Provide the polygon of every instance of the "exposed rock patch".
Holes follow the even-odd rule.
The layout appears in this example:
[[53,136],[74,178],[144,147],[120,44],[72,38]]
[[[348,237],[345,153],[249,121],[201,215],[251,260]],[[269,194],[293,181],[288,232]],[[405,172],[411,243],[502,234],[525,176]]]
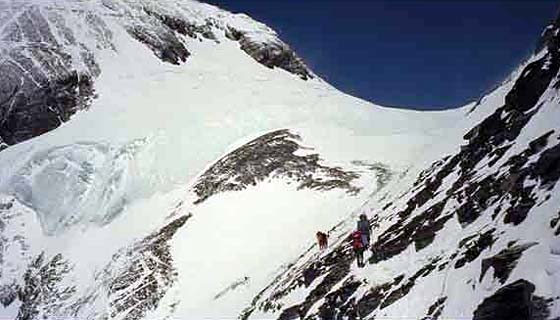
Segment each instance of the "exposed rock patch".
[[529,244],[511,246],[501,251],[496,255],[482,260],[481,273],[479,281],[483,279],[488,269],[492,267],[494,271],[494,277],[498,279],[502,285],[506,282],[510,274],[516,266],[518,261],[521,257],[524,251],[537,244],[538,243],[527,243]]
[[438,262],[441,258],[435,258],[421,268],[413,275],[397,288],[389,293],[379,307],[382,309],[389,306],[399,300],[406,296],[414,286],[416,281],[421,277],[425,277],[435,270]]
[[139,25],[128,28],[128,31],[131,36],[151,49],[158,58],[165,62],[177,65],[185,62],[190,55],[190,53],[183,43],[171,31],[167,30],[160,32],[155,32],[152,30]]
[[206,39],[212,40],[216,40],[216,37],[211,28],[215,26],[210,20],[206,20],[205,24],[199,25],[169,14],[161,13],[155,11],[144,7],[144,11],[149,15],[154,17],[170,29],[179,33],[180,34],[188,36],[194,39],[197,39],[199,35]]
[[351,194],[357,193],[360,189],[351,183],[360,176],[353,172],[347,172],[340,168],[323,165],[318,154],[299,155],[295,152],[308,149],[299,145],[300,137],[286,130],[279,130],[264,135],[235,150],[219,160],[204,173],[200,177],[195,184],[194,189],[199,198],[195,203],[200,203],[217,193],[229,191],[239,191],[266,179],[271,178],[288,178],[297,183],[299,189],[330,190],[337,188],[345,190]]
[[459,243],[459,247],[460,255],[456,262],[454,266],[455,269],[460,268],[469,263],[473,261],[480,256],[481,252],[491,247],[497,238],[495,234],[496,230],[495,229],[491,229],[482,233],[468,237],[464,239]]
[[546,150],[541,153],[538,160],[534,163],[533,170],[533,176],[537,177],[541,180],[541,185],[545,185],[550,191],[560,178],[560,143]]
[[255,41],[245,33],[235,29],[230,26],[226,32],[226,36],[230,39],[235,41],[239,41],[242,50],[258,62],[270,68],[278,67],[294,74],[298,75],[301,79],[306,80],[314,77],[312,74],[304,63],[302,59],[298,57],[292,49],[286,44],[280,41],[272,42]]
[[535,287],[532,283],[522,279],[501,288],[491,296],[485,299],[474,312],[473,316],[473,320],[493,319],[496,320],[546,320],[550,314],[546,301],[541,297],[534,295]]
[[427,314],[427,317],[423,318],[423,320],[436,320],[440,317],[442,312],[445,305],[445,301],[447,300],[447,297],[442,297],[438,299],[429,307]]
[[24,275],[23,281],[23,285],[17,289],[17,296],[21,304],[16,320],[29,320],[61,314],[61,311],[75,291],[75,287],[60,285],[63,278],[69,273],[71,269],[67,261],[59,254],[48,260],[44,253],[40,253],[28,267]]
[[339,319],[343,313],[349,317],[357,317],[358,315],[354,300],[348,302],[348,300],[362,284],[361,282],[349,277],[343,284],[341,288],[328,294],[325,298],[326,302],[320,306],[318,313],[318,317],[321,319],[334,319],[338,315]]
[[149,311],[155,309],[167,291],[177,279],[177,272],[174,267],[168,242],[187,221],[192,216],[186,215],[175,219],[159,230],[143,239],[131,247],[116,254],[112,259],[112,263],[105,268],[103,278],[108,291],[110,308],[109,318],[118,316],[123,319],[140,319]]
[[[323,270],[328,271],[322,281],[312,290],[303,303],[291,306],[287,308],[280,314],[279,319],[285,319],[283,320],[294,319],[306,315],[311,307],[318,301],[324,297],[334,286],[345,278],[350,271],[350,265],[353,258],[352,254],[349,252],[339,253],[336,256],[337,261],[327,261],[325,265],[323,265]],[[352,281],[348,281],[344,287],[343,291],[336,292],[330,296],[330,300],[335,301],[334,298],[342,295],[348,298],[348,293],[357,290],[356,283]],[[334,306],[327,306],[319,310],[324,314],[330,314],[333,310]],[[348,288],[349,285],[353,288]]]
[[88,75],[73,72],[61,78],[49,80],[40,87],[32,90],[23,90],[19,87],[14,88],[14,94],[6,99],[4,103],[0,103],[0,109],[3,113],[3,120],[0,126],[0,135],[7,145],[12,145],[24,141],[52,130],[70,119],[73,114],[88,107],[94,94],[93,81]]
[[556,216],[557,217],[552,218],[550,222],[550,226],[552,229],[556,228],[555,232],[554,230],[554,235],[556,236],[560,235],[560,211],[559,211]]
[[[3,48],[2,53],[3,58],[0,64],[0,73],[2,77],[0,84],[0,139],[5,145],[12,145],[30,139],[53,129],[69,119],[76,111],[87,109],[95,95],[93,81],[101,73],[91,51],[77,41],[72,31],[66,27],[64,17],[54,12],[46,16],[38,6],[32,5],[14,13],[3,27],[0,36]],[[105,36],[110,36],[103,24],[99,24],[93,38]],[[70,54],[65,48],[74,47],[77,54]],[[80,69],[76,68],[78,61],[84,66]],[[87,21],[91,23],[93,19]]]
[[391,282],[384,283],[373,287],[368,290],[357,302],[357,312],[359,316],[366,316],[371,314],[375,310],[379,307],[384,298],[390,291],[393,286],[398,284],[402,279],[395,279]]
[[[312,306],[329,292],[336,284],[344,279],[350,271],[350,266],[355,257],[346,245],[345,247],[340,247],[329,253],[324,260],[304,264],[296,269],[288,269],[274,281],[257,297],[253,300],[252,304],[241,313],[241,319],[248,319],[253,312],[257,309],[267,312],[272,311],[281,311],[279,319],[297,319],[306,316],[311,306]],[[318,279],[321,275],[326,275],[314,288],[305,299],[302,303],[286,306],[280,301],[291,292],[302,287],[307,287]],[[348,294],[357,288],[356,282],[349,279],[346,283],[354,289],[347,288],[332,294],[331,299],[338,296],[348,298]],[[329,313],[332,308],[325,307],[322,312]],[[267,297],[263,296],[267,290]]]
[[[421,250],[433,242],[436,234],[453,215],[439,217],[445,205],[445,200],[437,203],[420,214],[407,221],[403,218],[401,218],[379,236],[377,241],[372,245],[372,255],[368,262],[375,263],[386,260],[403,252],[409,245],[414,244],[417,251]],[[410,202],[406,210],[411,207]]]

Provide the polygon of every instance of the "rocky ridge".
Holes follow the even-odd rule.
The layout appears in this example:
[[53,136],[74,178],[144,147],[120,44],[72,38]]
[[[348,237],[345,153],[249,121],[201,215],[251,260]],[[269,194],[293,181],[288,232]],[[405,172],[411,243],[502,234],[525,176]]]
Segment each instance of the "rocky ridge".
[[[558,124],[550,128],[536,126],[538,135],[527,143],[525,127],[530,125],[533,117],[547,113],[556,114],[559,106],[557,96],[560,62],[559,40],[560,20],[545,29],[537,55],[525,65],[509,91],[503,97],[503,104],[463,136],[467,143],[456,153],[435,161],[431,167],[420,173],[412,188],[399,196],[380,199],[371,209],[375,214],[371,221],[376,239],[373,243],[366,268],[374,272],[401,265],[405,260],[425,262],[405,267],[392,278],[371,283],[352,267],[354,259],[347,232],[339,231],[336,246],[320,257],[311,250],[261,292],[240,316],[245,319],[257,314],[274,314],[279,319],[373,319],[394,313],[393,305],[406,308],[407,299],[419,294],[433,297],[433,304],[425,306],[424,319],[439,319],[447,310],[447,317],[472,317],[476,319],[548,319],[558,307],[560,297],[557,290],[541,287],[541,292],[549,292],[547,297],[534,296],[535,285],[530,278],[539,277],[540,271],[534,270],[523,279],[510,278],[525,253],[539,247],[549,252],[550,259],[558,259],[551,236],[559,234],[553,229],[557,224],[554,217],[545,235],[525,235],[523,240],[509,229],[536,223],[552,213],[541,207],[559,202],[556,192],[560,169]],[[445,295],[445,287],[455,286],[454,292],[477,292],[494,282],[492,293],[470,314],[458,314],[453,311],[461,297]],[[298,303],[284,303],[292,297],[302,295]],[[485,108],[484,98],[476,108]],[[442,283],[432,287],[427,282]],[[455,235],[445,230],[456,230]],[[493,276],[487,276],[491,269]]]

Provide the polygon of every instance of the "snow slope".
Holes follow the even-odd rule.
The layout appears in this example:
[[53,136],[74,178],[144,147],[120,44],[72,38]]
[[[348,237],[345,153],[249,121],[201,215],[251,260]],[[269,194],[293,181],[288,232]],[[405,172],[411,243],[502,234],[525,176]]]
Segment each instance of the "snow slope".
[[[294,265],[272,281],[253,301],[242,314],[242,318],[265,318],[296,319],[300,317],[326,319],[396,319],[556,319],[560,314],[558,263],[560,193],[558,182],[560,175],[558,72],[560,67],[558,39],[559,20],[547,27],[537,52],[514,73],[508,81],[478,102],[465,122],[464,135],[458,135],[453,143],[442,143],[423,154],[433,157],[431,167],[423,163],[413,166],[407,174],[395,180],[339,224],[331,234],[336,243],[326,252],[308,251]],[[368,214],[374,233],[372,248],[366,253],[367,265],[362,270],[356,267],[349,241],[349,233],[355,226],[356,217],[362,213]]]
[[[344,248],[344,238],[353,226],[354,215],[365,210],[378,222],[375,233],[380,234],[395,224],[394,212],[405,204],[417,174],[445,155],[456,153],[466,131],[497,111],[519,78],[527,77],[524,64],[508,81],[480,101],[455,110],[435,112],[409,111],[380,107],[342,93],[317,77],[271,29],[242,14],[234,14],[191,0],[140,1],[118,0],[70,1],[0,0],[0,69],[3,79],[0,89],[0,137],[5,149],[0,152],[0,288],[1,318],[166,319],[232,318],[242,314],[268,318],[287,314],[283,309],[313,296],[322,301],[306,310],[316,316],[328,293],[344,287],[343,279],[364,279],[371,283],[392,279],[403,266],[432,259],[436,253],[400,253],[378,269],[352,270],[320,296],[310,290],[330,277],[324,270],[311,286],[285,289],[310,264],[321,263]],[[542,96],[550,99],[531,121],[525,133],[512,141],[508,156],[525,148],[528,142],[558,125],[556,91],[552,87]],[[416,317],[425,311],[424,304],[436,294],[422,296],[420,287],[407,296],[408,310],[396,303],[387,315]],[[520,236],[547,229],[548,217],[509,232],[509,225],[499,228],[506,234],[501,242],[518,237],[527,243],[537,238]],[[450,297],[446,316],[467,315],[496,285],[486,284],[486,291],[473,291],[469,305],[458,307]],[[455,248],[460,227],[446,225],[443,243],[435,242],[426,250],[445,251]],[[316,230],[331,231],[332,250],[320,253],[312,246]],[[543,50],[529,62],[550,59],[554,70],[556,57]],[[430,290],[448,282],[439,277],[426,282]],[[542,282],[535,281],[540,295],[552,294]],[[352,293],[358,298],[370,289],[367,285]],[[547,238],[530,252],[554,243]],[[559,198],[551,197],[546,206],[557,206]],[[271,301],[281,307],[273,312],[266,305]],[[533,275],[526,271],[518,276],[534,281]],[[554,258],[541,250],[540,261]],[[388,200],[404,195],[382,211]],[[348,257],[334,260],[350,266]],[[436,196],[423,206],[440,201]],[[450,277],[464,277],[463,273],[451,273]]]

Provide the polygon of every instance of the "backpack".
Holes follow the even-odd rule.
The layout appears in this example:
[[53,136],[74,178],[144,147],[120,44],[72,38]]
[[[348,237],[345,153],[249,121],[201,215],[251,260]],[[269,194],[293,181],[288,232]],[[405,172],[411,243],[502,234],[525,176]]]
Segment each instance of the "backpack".
[[351,234],[352,239],[352,247],[355,249],[359,249],[363,248],[363,245],[360,231],[356,231]]

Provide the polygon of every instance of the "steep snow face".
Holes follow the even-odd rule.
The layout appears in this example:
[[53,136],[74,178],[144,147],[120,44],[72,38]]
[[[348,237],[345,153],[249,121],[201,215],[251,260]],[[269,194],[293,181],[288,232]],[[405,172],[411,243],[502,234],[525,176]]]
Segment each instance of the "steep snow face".
[[[550,208],[557,205],[557,133],[544,134],[557,127],[556,73],[558,68],[556,25],[545,34],[542,50],[491,94],[460,109],[438,112],[417,112],[383,108],[343,94],[314,75],[272,29],[247,17],[190,0],[139,1],[119,0],[70,1],[0,0],[0,75],[0,136],[6,148],[0,152],[0,302],[0,316],[10,318],[150,319],[181,318],[231,318],[237,315],[292,318],[300,313],[329,319],[329,310],[348,315],[357,307],[362,315],[422,316],[426,314],[469,315],[482,300],[494,293],[478,312],[483,314],[506,294],[535,291],[535,300],[554,316],[556,303],[538,299],[553,296],[545,285],[545,273],[531,274],[529,260],[548,261],[554,271],[556,246],[549,238],[547,223],[557,231],[558,219]],[[354,226],[354,216],[365,210],[373,219],[379,256],[372,256],[367,270],[355,270],[344,239]],[[330,231],[331,249],[319,253],[312,244],[317,230]],[[485,262],[485,271],[479,270],[475,259],[496,257]],[[469,303],[461,306],[457,298],[468,290]],[[505,269],[499,265],[502,256],[510,257]],[[512,179],[516,188],[498,188]],[[466,132],[469,143],[458,151]],[[489,278],[493,271],[503,288]],[[467,267],[450,268],[460,260]],[[442,286],[446,297],[436,292]]]
[[[399,180],[394,180],[380,193],[376,195],[335,228],[331,234],[336,243],[326,252],[308,251],[257,295],[249,307],[241,314],[242,318],[317,319],[397,318],[432,319],[556,319],[560,314],[559,267],[560,153],[560,102],[558,92],[560,61],[559,40],[560,20],[545,29],[537,53],[516,72],[509,81],[478,102],[470,115],[475,122],[472,128],[465,128],[463,142],[443,152],[425,152],[434,158],[431,166],[415,165]],[[373,230],[373,246],[366,253],[367,265],[357,269],[349,238],[350,231],[355,227],[355,216],[368,213]]]

